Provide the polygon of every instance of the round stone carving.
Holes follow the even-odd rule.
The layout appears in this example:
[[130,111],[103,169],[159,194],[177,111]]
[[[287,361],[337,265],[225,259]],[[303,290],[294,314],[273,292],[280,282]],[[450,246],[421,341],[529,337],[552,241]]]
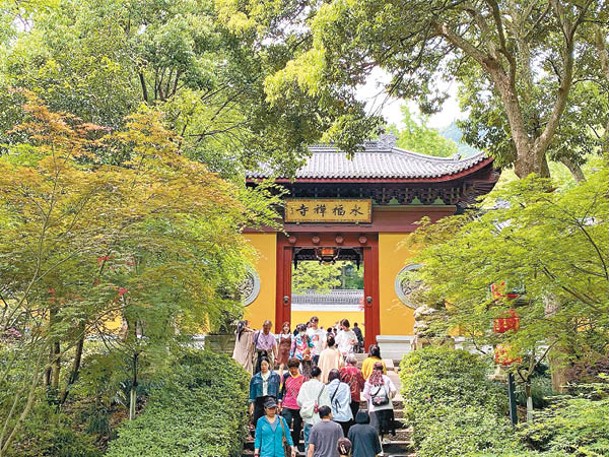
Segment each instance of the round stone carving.
[[240,293],[244,306],[248,306],[259,296],[260,290],[261,285],[259,276],[255,270],[248,268],[246,274],[246,278],[242,284],[239,289]]
[[415,310],[419,306],[414,299],[417,293],[421,291],[423,285],[422,281],[418,280],[414,278],[413,272],[421,268],[421,264],[411,264],[406,266],[396,275],[395,284],[395,291],[400,300],[407,306]]

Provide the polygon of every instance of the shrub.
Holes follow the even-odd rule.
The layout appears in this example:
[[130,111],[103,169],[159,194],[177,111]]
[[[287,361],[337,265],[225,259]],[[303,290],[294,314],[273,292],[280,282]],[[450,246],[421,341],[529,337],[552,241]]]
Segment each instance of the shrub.
[[195,457],[228,457],[240,454],[245,433],[248,379],[244,370],[227,356],[214,354],[208,351],[189,350],[177,360],[173,373],[167,379],[163,386],[152,390],[148,404],[140,416],[120,427],[118,431],[118,438],[110,443],[107,457],[130,457],[140,455],[151,457],[169,457],[174,456]]
[[460,457],[481,451],[493,451],[493,455],[508,450],[519,452],[521,447],[515,437],[511,426],[507,420],[493,412],[485,409],[481,406],[472,406],[456,409],[449,406],[442,408],[438,408],[434,413],[418,424],[424,434],[419,440],[417,451],[417,457]]
[[413,439],[419,457],[445,455],[443,456],[461,456],[469,452],[475,452],[493,449],[505,449],[518,450],[520,447],[505,415],[507,408],[507,396],[504,388],[487,379],[488,364],[480,357],[461,350],[455,350],[445,347],[430,347],[410,353],[402,360],[400,373],[404,400],[405,415],[414,428]]
[[505,452],[499,452],[487,453],[487,452],[467,454],[465,457],[572,457],[572,454],[568,454],[560,452],[546,452],[542,453],[534,451],[519,451],[517,452],[507,451]]
[[24,426],[14,444],[9,451],[8,456],[33,457],[101,457],[102,453],[95,446],[95,441],[93,437],[72,428],[71,420],[68,416],[56,412],[54,407],[43,402],[39,402],[35,407],[24,423]]
[[519,432],[523,440],[533,449],[541,451],[562,452],[572,455],[591,456],[604,456],[609,455],[609,398],[593,400],[589,398],[580,397],[578,398],[564,398],[556,400],[548,409],[534,412],[534,421],[523,425]]

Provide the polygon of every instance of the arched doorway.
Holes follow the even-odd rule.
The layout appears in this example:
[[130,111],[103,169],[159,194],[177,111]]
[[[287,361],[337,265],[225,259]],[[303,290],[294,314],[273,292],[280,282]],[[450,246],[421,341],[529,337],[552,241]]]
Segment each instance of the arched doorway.
[[361,254],[364,267],[364,320],[365,346],[367,347],[376,341],[376,337],[380,332],[380,312],[378,278],[379,265],[378,244],[378,233],[323,233],[303,232],[291,235],[278,234],[277,247],[277,286],[276,297],[275,326],[277,332],[282,322],[291,322],[292,292],[292,265],[296,251],[307,249],[333,248],[347,250],[357,249]]

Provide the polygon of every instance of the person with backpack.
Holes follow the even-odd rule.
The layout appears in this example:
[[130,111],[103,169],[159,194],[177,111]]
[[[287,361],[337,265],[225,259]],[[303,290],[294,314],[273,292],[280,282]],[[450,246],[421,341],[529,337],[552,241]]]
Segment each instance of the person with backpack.
[[304,430],[305,452],[308,448],[310,431],[314,425],[320,422],[319,409],[320,406],[330,406],[330,402],[326,385],[321,382],[321,369],[315,366],[311,371],[311,379],[303,383],[297,398],[297,403],[300,408],[300,415],[304,424]]
[[380,362],[375,362],[372,373],[366,382],[363,393],[363,397],[367,400],[368,408],[371,420],[371,425],[375,428],[382,439],[384,435],[390,433],[395,436],[395,432],[394,415],[392,399],[397,393],[397,389],[389,377],[383,373],[384,365]]
[[254,448],[254,456],[259,457],[286,457],[286,448],[289,448],[291,457],[296,457],[296,449],[289,432],[289,428],[284,418],[277,414],[277,404],[273,398],[269,397],[264,404],[265,415],[257,421]]
[[356,352],[358,353],[362,353],[364,349],[364,338],[360,327],[359,327],[357,322],[355,322],[352,329],[357,339]]
[[312,352],[313,344],[310,337],[306,332],[306,325],[302,324],[298,324],[296,328],[298,333],[293,338],[290,352],[290,356],[299,360],[301,364],[301,372],[305,377],[309,378],[312,367]]
[[330,371],[328,378],[329,382],[327,385],[328,393],[330,400],[330,405],[332,410],[333,420],[342,426],[344,436],[346,436],[349,430],[353,417],[351,409],[351,394],[349,385],[340,381],[340,373],[338,369],[334,369]]

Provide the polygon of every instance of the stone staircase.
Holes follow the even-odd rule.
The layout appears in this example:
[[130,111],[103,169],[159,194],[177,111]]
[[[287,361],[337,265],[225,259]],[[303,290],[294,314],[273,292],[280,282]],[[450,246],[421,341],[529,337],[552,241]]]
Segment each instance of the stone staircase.
[[[411,436],[412,432],[411,428],[406,424],[404,419],[403,400],[400,391],[401,383],[393,360],[387,359],[384,361],[387,367],[388,376],[397,387],[398,393],[393,400],[394,412],[396,423],[396,436],[385,436],[386,441],[383,445],[383,455],[386,457],[416,457],[412,447]],[[243,450],[242,457],[251,457],[254,453],[253,443],[245,443]],[[366,354],[356,354],[360,367],[362,361],[366,358]],[[360,407],[363,409],[367,408],[366,402],[362,401]],[[306,456],[305,452],[299,452],[297,456]],[[302,449],[302,440],[301,440],[299,449]]]

